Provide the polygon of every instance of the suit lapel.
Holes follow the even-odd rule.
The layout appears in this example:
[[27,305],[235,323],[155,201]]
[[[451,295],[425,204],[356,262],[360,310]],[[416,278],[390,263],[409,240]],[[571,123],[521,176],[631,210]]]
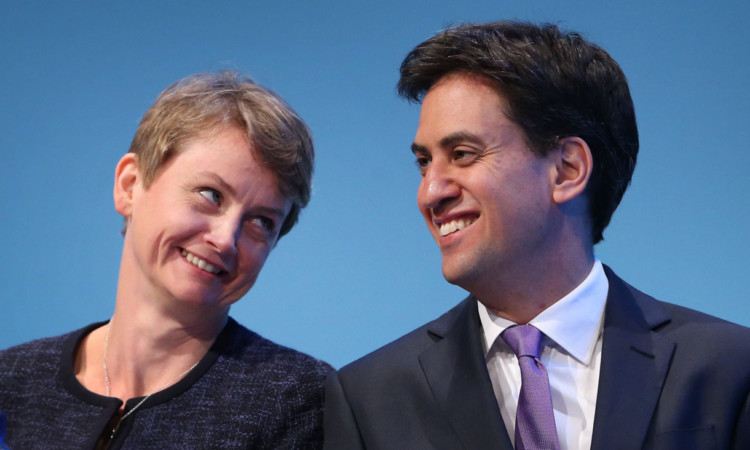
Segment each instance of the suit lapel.
[[629,286],[605,266],[605,271],[609,281],[609,291],[605,313],[601,368],[592,441],[592,449],[611,448],[612,443],[627,443],[628,447],[639,448],[643,445],[669,366],[675,344],[667,341],[651,330],[670,320],[668,314],[646,295]]
[[443,413],[447,417],[464,448],[479,448],[512,449],[494,394],[487,370],[481,344],[481,327],[477,311],[476,301],[472,296],[460,303],[455,320],[437,320],[429,332],[439,339],[435,344],[420,355],[420,363],[431,390]]

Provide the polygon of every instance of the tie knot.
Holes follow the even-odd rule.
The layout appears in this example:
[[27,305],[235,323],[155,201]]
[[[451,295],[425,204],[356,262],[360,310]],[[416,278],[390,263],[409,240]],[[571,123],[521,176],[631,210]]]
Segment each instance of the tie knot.
[[525,356],[530,356],[534,358],[539,358],[539,347],[542,334],[538,329],[531,325],[516,325],[506,329],[501,335],[504,340],[518,357]]

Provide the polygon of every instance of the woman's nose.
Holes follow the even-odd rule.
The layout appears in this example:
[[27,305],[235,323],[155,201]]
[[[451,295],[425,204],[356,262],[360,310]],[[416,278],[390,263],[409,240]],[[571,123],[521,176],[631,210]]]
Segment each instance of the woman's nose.
[[222,255],[235,253],[237,250],[237,242],[239,238],[241,230],[241,221],[231,217],[223,216],[215,218],[210,225],[210,230],[207,236],[208,242]]

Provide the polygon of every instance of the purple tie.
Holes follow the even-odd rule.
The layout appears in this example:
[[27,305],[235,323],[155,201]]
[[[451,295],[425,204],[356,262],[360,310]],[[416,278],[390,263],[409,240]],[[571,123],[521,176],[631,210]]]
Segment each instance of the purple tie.
[[515,448],[519,450],[528,449],[559,450],[560,446],[558,441],[547,372],[539,359],[539,349],[542,333],[536,328],[530,325],[511,326],[502,333],[502,337],[517,356],[521,371],[522,386],[520,390],[516,416],[515,439]]

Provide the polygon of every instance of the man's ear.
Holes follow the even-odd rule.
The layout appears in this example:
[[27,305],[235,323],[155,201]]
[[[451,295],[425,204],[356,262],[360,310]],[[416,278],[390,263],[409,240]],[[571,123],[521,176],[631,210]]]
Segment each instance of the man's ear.
[[138,168],[136,155],[130,151],[124,155],[118,163],[115,170],[114,197],[115,210],[126,218],[130,217],[132,212],[134,191],[136,184],[140,182],[140,174]]
[[583,193],[587,185],[593,169],[593,158],[588,144],[582,139],[578,137],[565,137],[560,140],[556,152],[556,178],[553,189],[553,199],[558,205],[569,201],[577,197]]

